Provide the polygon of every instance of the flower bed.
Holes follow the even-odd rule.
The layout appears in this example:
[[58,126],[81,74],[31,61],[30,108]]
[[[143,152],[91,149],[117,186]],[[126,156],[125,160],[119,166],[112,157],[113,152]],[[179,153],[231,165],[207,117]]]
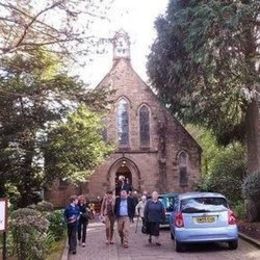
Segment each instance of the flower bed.
[[259,241],[260,243],[260,222],[250,223],[241,221],[241,222],[238,223],[238,228],[240,232],[250,237]]

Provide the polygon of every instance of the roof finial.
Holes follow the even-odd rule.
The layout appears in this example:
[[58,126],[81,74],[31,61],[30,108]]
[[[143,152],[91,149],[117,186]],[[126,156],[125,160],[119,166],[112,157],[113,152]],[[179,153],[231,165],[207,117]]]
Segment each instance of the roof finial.
[[115,36],[114,36],[112,41],[113,45],[113,58],[114,60],[122,58],[129,59],[130,61],[130,40],[129,36],[125,31],[121,29],[120,31],[116,32]]

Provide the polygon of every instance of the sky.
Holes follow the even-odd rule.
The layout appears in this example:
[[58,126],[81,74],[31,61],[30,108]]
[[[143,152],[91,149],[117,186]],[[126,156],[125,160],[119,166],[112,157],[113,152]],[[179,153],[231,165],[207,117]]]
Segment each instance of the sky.
[[[112,38],[116,31],[122,29],[129,34],[131,42],[131,60],[133,67],[140,76],[146,81],[148,80],[146,70],[147,54],[148,56],[152,44],[156,37],[156,31],[154,28],[154,22],[159,15],[165,13],[168,4],[168,0],[115,0],[108,13],[109,22],[97,22],[93,28],[102,36]],[[101,55],[95,55],[92,62],[89,64],[88,69],[84,68],[77,68],[76,71],[85,82],[90,84],[93,87],[99,83],[99,82],[111,68],[112,64],[112,44],[107,45],[107,51]]]

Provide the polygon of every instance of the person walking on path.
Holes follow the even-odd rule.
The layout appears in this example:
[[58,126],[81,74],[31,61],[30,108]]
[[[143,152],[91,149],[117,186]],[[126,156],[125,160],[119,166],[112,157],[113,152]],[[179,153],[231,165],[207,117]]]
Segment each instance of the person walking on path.
[[114,244],[113,239],[114,226],[115,218],[114,209],[115,205],[115,201],[113,197],[113,193],[112,191],[108,191],[104,197],[101,207],[101,216],[105,218],[106,236],[106,244]]
[[136,216],[141,217],[143,225],[145,224],[144,215],[144,211],[147,200],[146,201],[146,196],[143,195],[141,198],[141,199],[136,206],[135,210],[136,214]]
[[129,196],[128,195],[126,190],[122,190],[119,198],[116,198],[115,207],[115,215],[117,220],[118,230],[119,235],[121,240],[121,244],[126,248],[128,248],[128,238],[129,234],[130,222],[134,220],[133,219],[135,214],[135,207],[133,199]]
[[86,239],[87,227],[89,219],[90,211],[90,209],[87,204],[85,196],[81,195],[78,199],[79,200],[78,205],[80,214],[78,224],[78,239],[79,243],[81,243],[83,247],[85,247]]
[[152,236],[156,237],[155,238],[155,243],[157,246],[161,246],[161,244],[159,240],[160,224],[160,223],[164,222],[165,218],[165,210],[163,205],[158,199],[158,192],[154,191],[152,194],[152,199],[147,201],[144,212],[144,216],[147,227],[147,232],[149,236],[148,242],[152,244]]
[[77,229],[78,221],[80,213],[78,205],[78,198],[76,195],[72,195],[69,200],[70,204],[65,208],[64,215],[67,225],[68,234],[69,250],[70,253],[76,254],[77,242]]

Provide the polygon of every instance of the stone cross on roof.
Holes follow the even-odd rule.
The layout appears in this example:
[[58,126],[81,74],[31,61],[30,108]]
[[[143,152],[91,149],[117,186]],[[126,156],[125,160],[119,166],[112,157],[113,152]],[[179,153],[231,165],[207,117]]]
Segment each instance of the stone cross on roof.
[[121,31],[116,32],[112,40],[113,46],[113,59],[116,60],[122,58],[129,59],[130,61],[130,40],[129,35],[123,30],[119,30]]

